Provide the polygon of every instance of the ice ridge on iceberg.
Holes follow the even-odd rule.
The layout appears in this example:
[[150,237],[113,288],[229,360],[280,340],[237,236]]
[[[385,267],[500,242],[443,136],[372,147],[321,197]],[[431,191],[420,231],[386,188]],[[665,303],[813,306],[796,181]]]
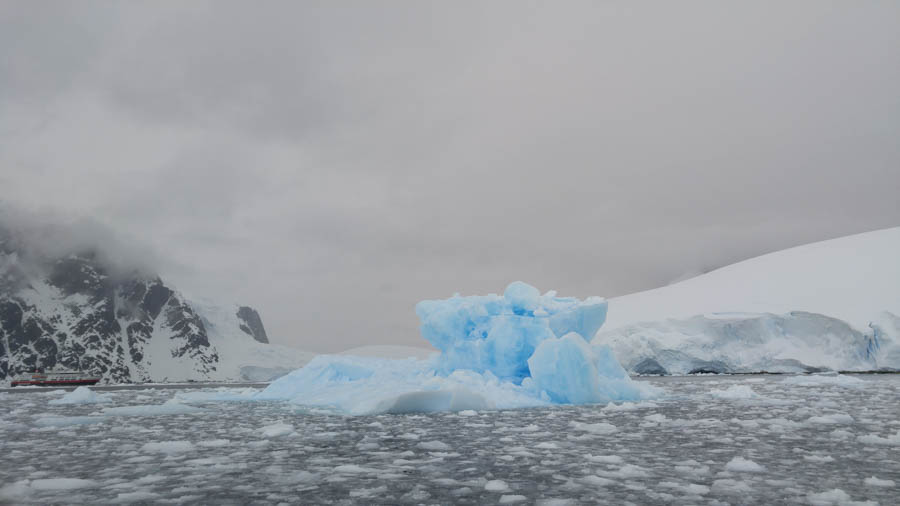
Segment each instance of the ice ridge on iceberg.
[[319,355],[304,367],[276,380],[256,397],[260,399],[288,399],[301,406],[351,414],[444,411],[520,408],[553,404],[575,404],[643,399],[652,396],[652,392],[632,381],[607,346],[592,346],[588,341],[606,320],[607,303],[603,298],[591,297],[583,301],[569,297],[557,297],[554,291],[542,296],[536,288],[521,282],[513,282],[502,295],[470,296],[420,302],[416,307],[423,337],[441,352],[426,360],[396,360],[338,355]]

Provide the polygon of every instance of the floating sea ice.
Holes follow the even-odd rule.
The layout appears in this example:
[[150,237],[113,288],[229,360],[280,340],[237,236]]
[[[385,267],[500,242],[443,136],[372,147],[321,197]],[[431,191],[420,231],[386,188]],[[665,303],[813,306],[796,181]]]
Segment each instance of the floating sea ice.
[[277,423],[265,426],[259,429],[264,438],[274,438],[284,436],[294,432],[294,428],[292,425],[284,423]]
[[319,355],[304,367],[278,379],[254,397],[263,400],[289,400],[308,409],[324,409],[332,412],[356,415],[360,414],[453,411],[463,412],[541,406],[551,404],[572,404],[638,400],[656,395],[652,387],[633,382],[606,346],[591,346],[587,341],[605,321],[607,303],[601,298],[593,297],[583,301],[573,298],[556,297],[553,292],[541,296],[536,288],[517,281],[511,284],[503,295],[472,296],[420,302],[416,307],[423,337],[442,352],[426,360],[393,360],[364,357]]
[[880,479],[874,476],[864,479],[864,485],[872,487],[884,487],[889,488],[895,486],[895,482],[892,480]]
[[510,490],[509,485],[505,481],[501,480],[491,480],[486,482],[484,487],[486,491],[495,492],[504,492]]
[[197,443],[199,446],[206,447],[215,448],[228,446],[232,442],[227,439],[215,439],[213,440],[204,440]]
[[835,413],[827,415],[810,417],[807,421],[807,423],[816,424],[851,424],[855,421],[850,415],[843,413]]
[[812,375],[793,376],[785,379],[781,382],[788,384],[807,387],[838,386],[853,388],[866,387],[866,381],[855,377],[837,374],[814,374]]
[[597,463],[610,464],[622,464],[623,462],[622,457],[615,455],[601,455],[595,456],[588,454],[584,457],[591,462]]
[[602,435],[611,434],[617,431],[617,427],[611,424],[602,422],[598,423],[585,423],[574,421],[570,423],[574,430],[587,432],[595,434],[600,434]]
[[881,437],[874,434],[869,434],[857,437],[858,441],[866,445],[877,445],[896,446],[900,446],[900,430],[897,433],[892,435],[890,434],[885,437]]
[[48,404],[55,405],[82,404],[90,404],[111,402],[111,399],[107,396],[98,394],[92,390],[85,386],[79,386],[74,391],[66,393],[62,398],[48,401]]
[[744,472],[753,473],[766,471],[764,467],[750,460],[738,456],[735,457],[724,466],[727,471],[738,472]]
[[46,478],[44,479],[36,479],[31,481],[30,487],[35,490],[47,491],[72,490],[87,488],[93,488],[98,486],[97,482],[92,480],[72,478]]
[[751,399],[759,397],[752,389],[751,387],[744,385],[735,385],[723,390],[714,390],[710,392],[711,395],[722,399],[732,399],[736,400],[741,399]]
[[153,453],[163,453],[168,454],[183,453],[193,451],[195,447],[190,441],[163,441],[159,442],[155,442],[145,443],[141,448],[142,452]]
[[103,414],[111,416],[152,416],[173,415],[192,414],[204,412],[207,410],[180,403],[177,399],[171,399],[160,405],[140,405],[113,407],[103,409]]
[[65,416],[47,416],[45,417],[41,417],[35,420],[35,425],[42,427],[65,427],[79,425],[86,425],[106,422],[106,418],[98,416],[73,416],[69,417]]
[[875,506],[878,504],[871,501],[866,501],[854,502],[849,494],[842,490],[837,488],[819,493],[811,493],[806,496],[809,503],[815,506],[853,505],[862,506],[870,505]]
[[426,442],[420,442],[417,446],[422,449],[430,451],[447,451],[451,449],[449,445],[440,441],[428,441]]

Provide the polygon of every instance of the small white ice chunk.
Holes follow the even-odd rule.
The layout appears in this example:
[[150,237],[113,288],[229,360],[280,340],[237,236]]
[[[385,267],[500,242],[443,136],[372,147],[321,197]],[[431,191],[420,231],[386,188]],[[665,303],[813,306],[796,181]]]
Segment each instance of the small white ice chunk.
[[725,470],[733,472],[746,472],[751,473],[762,472],[766,471],[764,467],[752,461],[739,456],[735,457],[725,465]]
[[162,453],[170,454],[190,452],[194,450],[194,445],[188,441],[163,441],[161,442],[155,442],[145,443],[141,448],[143,452]]
[[66,393],[62,398],[51,400],[47,404],[56,405],[83,404],[107,403],[112,401],[108,396],[98,394],[92,390],[85,386],[79,386],[74,391]]
[[450,445],[447,444],[440,441],[428,441],[424,442],[420,442],[417,446],[422,449],[430,451],[447,451],[451,449]]
[[265,426],[259,429],[263,436],[267,438],[275,438],[287,435],[295,431],[292,425],[284,423],[276,423]]
[[884,479],[880,479],[874,476],[864,479],[864,484],[871,487],[883,487],[887,488],[896,486],[894,480]]
[[486,491],[495,492],[503,492],[511,490],[508,485],[505,481],[501,480],[491,480],[487,481],[484,487]]

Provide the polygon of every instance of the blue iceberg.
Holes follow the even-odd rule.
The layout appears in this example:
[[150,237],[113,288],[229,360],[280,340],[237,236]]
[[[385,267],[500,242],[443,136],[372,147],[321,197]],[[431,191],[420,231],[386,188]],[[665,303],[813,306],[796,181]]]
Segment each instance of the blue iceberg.
[[607,302],[597,296],[582,301],[571,297],[557,297],[554,291],[543,295],[535,288],[523,282],[513,282],[502,295],[471,296],[419,302],[416,307],[423,337],[441,352],[426,360],[397,360],[320,354],[304,367],[278,379],[257,395],[257,399],[288,400],[305,408],[354,415],[386,413],[505,409],[562,404],[605,403],[613,401],[638,400],[654,395],[647,387],[633,382],[606,346],[592,346],[589,341],[606,320]]

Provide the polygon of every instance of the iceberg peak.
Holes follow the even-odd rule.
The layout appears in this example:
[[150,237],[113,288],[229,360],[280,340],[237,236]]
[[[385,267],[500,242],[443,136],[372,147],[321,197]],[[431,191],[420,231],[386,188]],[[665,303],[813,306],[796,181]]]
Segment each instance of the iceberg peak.
[[427,360],[392,360],[345,356],[318,356],[305,367],[273,382],[259,397],[266,399],[289,399],[298,404],[352,414],[423,411],[447,411],[519,408],[552,404],[574,404],[643,399],[649,392],[632,381],[607,347],[590,345],[589,341],[604,322],[607,314],[607,302],[601,297],[591,297],[583,301],[572,297],[558,297],[554,291],[541,295],[537,288],[517,280],[507,287],[503,295],[467,296],[455,295],[447,299],[421,301],[416,306],[422,336],[441,352]]

